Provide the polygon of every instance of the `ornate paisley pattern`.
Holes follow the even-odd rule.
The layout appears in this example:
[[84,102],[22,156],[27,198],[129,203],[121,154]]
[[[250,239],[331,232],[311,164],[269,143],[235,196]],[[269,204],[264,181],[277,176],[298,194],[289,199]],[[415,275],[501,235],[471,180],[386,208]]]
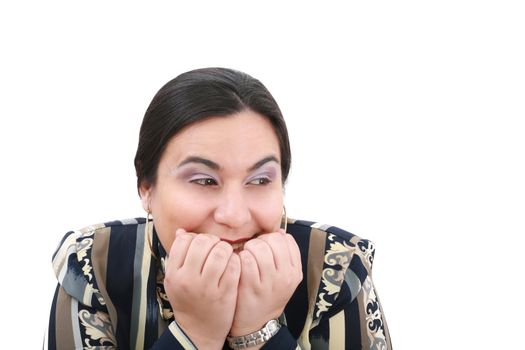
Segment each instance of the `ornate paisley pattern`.
[[327,239],[328,248],[326,251],[324,261],[325,265],[321,277],[321,285],[316,306],[315,316],[318,320],[322,313],[328,310],[337,297],[345,278],[345,274],[350,262],[351,257],[355,250],[353,245],[341,240],[336,240],[336,236],[329,233]]
[[88,282],[88,288],[90,291],[101,305],[105,305],[104,299],[99,290],[95,286],[96,282],[92,273],[93,268],[91,261],[91,252],[94,241],[93,236],[95,232],[95,227],[91,226],[81,231],[81,236],[77,239],[76,246],[76,251],[77,259],[81,264],[83,273],[86,278]]
[[363,262],[365,263],[368,270],[369,272],[371,269],[373,264],[375,249],[373,242],[366,240],[360,240],[357,244],[358,249],[356,249],[356,253],[360,256]]
[[115,337],[112,325],[109,318],[108,314],[99,312],[91,313],[88,310],[84,309],[79,311],[78,316],[80,321],[84,328],[86,336],[84,337],[85,349],[95,349],[100,346],[104,346],[104,349],[117,349]]
[[344,279],[345,273],[350,263],[350,258],[353,252],[354,248],[345,242],[335,241],[336,236],[329,233],[327,239],[329,247],[326,251],[324,260],[325,266],[322,273],[321,286],[316,306],[315,317],[319,318],[323,312],[327,311],[337,297]]
[[387,350],[387,343],[383,318],[378,298],[374,289],[372,280],[368,277],[367,277],[363,285],[363,301],[365,306],[366,318],[366,329],[368,338],[371,345],[370,349]]

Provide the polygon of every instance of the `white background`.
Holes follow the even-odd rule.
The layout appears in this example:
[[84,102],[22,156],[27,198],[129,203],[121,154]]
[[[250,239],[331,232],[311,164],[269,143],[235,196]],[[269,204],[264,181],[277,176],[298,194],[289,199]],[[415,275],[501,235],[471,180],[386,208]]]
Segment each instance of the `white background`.
[[179,5],[168,2],[67,1],[19,1],[0,4],[0,55],[2,239],[0,250],[2,285],[2,349],[41,347],[55,282],[50,263],[55,246],[66,231],[113,219],[143,216],[136,190],[133,162],[141,119],[152,96],[166,81],[187,70],[207,66],[224,66],[243,70],[264,82],[282,107],[291,134],[293,165],[285,199],[289,216],[334,224],[376,242],[374,275],[396,349],[523,349],[523,260],[525,197],[525,104],[525,11],[521,1],[363,1],[354,3],[266,2],[197,2],[193,5]]

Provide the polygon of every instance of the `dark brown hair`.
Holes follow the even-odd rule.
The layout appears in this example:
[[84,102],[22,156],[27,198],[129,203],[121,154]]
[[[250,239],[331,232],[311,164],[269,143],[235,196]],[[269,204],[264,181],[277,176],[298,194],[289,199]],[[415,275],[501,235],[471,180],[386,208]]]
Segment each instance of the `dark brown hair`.
[[139,142],[134,162],[137,176],[137,184],[138,190],[144,182],[149,185],[155,185],[158,165],[169,140],[185,127],[193,123],[212,117],[222,116],[226,117],[244,110],[249,109],[260,114],[268,119],[272,125],[279,141],[282,177],[284,184],[289,173],[291,161],[291,157],[288,133],[282,114],[276,102],[270,93],[260,81],[242,72],[224,68],[204,68],[183,73],[167,83],[156,93],[146,112],[140,129]]

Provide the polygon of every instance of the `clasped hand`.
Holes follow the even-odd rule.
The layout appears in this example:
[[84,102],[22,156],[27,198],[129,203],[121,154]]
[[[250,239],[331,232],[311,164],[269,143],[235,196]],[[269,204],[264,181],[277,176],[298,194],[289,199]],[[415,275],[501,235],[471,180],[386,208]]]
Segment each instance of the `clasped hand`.
[[303,277],[299,249],[293,237],[283,231],[261,235],[245,243],[244,248],[239,254],[235,253],[230,245],[211,234],[195,234],[179,229],[169,255],[164,283],[165,288],[177,322],[199,349],[221,349],[226,337],[229,333],[235,336],[248,334],[259,329],[268,321],[279,317]]

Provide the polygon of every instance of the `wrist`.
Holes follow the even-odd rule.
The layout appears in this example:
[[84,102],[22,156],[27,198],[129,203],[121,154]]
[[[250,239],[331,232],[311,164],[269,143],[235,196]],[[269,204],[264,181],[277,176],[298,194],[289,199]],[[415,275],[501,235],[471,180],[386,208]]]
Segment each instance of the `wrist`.
[[278,332],[281,327],[279,323],[276,319],[272,319],[266,323],[263,327],[253,332],[248,333],[241,335],[236,335],[237,332],[233,333],[233,332],[227,337],[228,345],[233,349],[259,349]]
[[214,336],[208,332],[202,332],[202,327],[189,327],[178,322],[175,319],[174,323],[175,322],[188,339],[197,349],[202,350],[213,350],[222,349],[226,338],[226,334],[222,337],[218,336]]

